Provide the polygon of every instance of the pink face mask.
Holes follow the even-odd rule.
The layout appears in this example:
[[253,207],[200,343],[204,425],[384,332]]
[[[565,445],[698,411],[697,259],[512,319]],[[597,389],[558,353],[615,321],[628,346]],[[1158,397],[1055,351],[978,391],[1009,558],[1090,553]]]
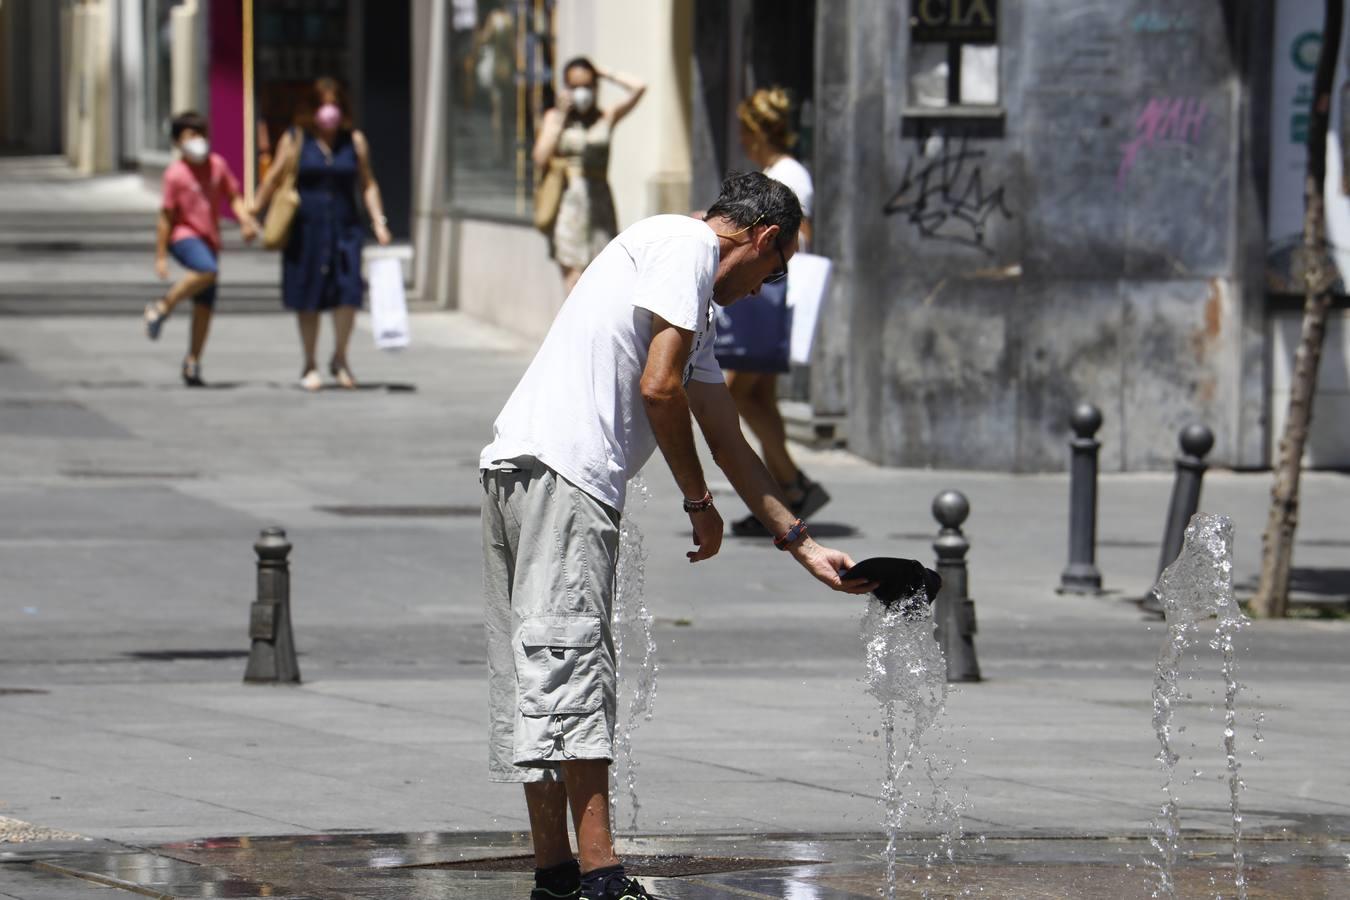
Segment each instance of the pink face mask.
[[336,104],[326,103],[319,107],[315,114],[315,122],[318,127],[325,130],[336,130],[341,121],[341,110]]

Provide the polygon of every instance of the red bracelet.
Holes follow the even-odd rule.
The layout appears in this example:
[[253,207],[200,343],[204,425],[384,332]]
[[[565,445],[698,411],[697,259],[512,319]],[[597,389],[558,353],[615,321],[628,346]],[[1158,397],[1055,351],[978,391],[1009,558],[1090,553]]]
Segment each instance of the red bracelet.
[[807,536],[808,532],[806,523],[798,517],[784,534],[775,538],[774,543],[779,550],[788,551],[792,544]]

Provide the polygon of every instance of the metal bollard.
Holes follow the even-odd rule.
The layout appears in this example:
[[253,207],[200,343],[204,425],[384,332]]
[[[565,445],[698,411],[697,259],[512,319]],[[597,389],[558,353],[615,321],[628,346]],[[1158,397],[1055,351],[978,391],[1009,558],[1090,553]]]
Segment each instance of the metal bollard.
[[974,602],[968,596],[968,574],[966,556],[970,547],[959,526],[968,518],[970,508],[967,498],[958,491],[944,491],[933,500],[932,509],[935,519],[943,526],[933,546],[938,558],[937,569],[943,580],[935,605],[936,637],[945,654],[948,682],[975,682],[981,680],[973,639],[976,629]]
[[[1199,506],[1203,477],[1208,465],[1203,458],[1214,446],[1214,435],[1206,426],[1194,423],[1181,430],[1178,442],[1182,452],[1175,460],[1176,473],[1165,528],[1158,569],[1158,576],[1178,557],[1182,548],[1186,528]],[[1151,588],[1139,604],[1144,611],[1162,615],[1164,606]]]
[[252,643],[244,679],[245,683],[297,683],[301,680],[294,646],[289,607],[289,572],[288,557],[292,547],[281,527],[272,526],[263,530],[254,546],[257,556],[257,600],[251,607],[249,631]]
[[1093,437],[1102,424],[1102,415],[1096,407],[1088,403],[1081,403],[1071,412],[1070,423],[1075,435],[1070,441],[1071,455],[1070,511],[1069,520],[1069,562],[1061,576],[1060,593],[1099,594],[1102,590],[1102,577],[1095,564],[1098,458],[1101,443]]

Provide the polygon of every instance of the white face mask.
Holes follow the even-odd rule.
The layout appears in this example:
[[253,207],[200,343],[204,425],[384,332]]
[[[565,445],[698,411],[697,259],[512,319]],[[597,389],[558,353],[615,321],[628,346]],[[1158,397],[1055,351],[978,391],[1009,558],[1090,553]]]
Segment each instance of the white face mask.
[[209,142],[203,137],[193,137],[183,142],[181,146],[182,152],[185,158],[191,162],[198,163],[203,162],[207,159],[209,152]]
[[572,104],[577,111],[583,114],[589,112],[593,108],[595,100],[595,96],[593,88],[585,86],[579,86],[571,90]]

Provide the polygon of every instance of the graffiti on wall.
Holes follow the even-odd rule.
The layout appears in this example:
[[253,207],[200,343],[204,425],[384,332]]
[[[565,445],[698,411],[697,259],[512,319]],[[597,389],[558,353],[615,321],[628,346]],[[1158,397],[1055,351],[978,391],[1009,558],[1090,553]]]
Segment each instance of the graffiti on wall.
[[1135,121],[1133,139],[1122,146],[1122,158],[1118,169],[1116,187],[1118,191],[1123,189],[1127,178],[1143,150],[1163,143],[1198,144],[1202,136],[1208,110],[1203,100],[1192,97],[1156,97],[1149,100]]
[[922,237],[965,245],[991,252],[985,245],[986,225],[996,215],[1010,220],[1012,216],[1005,203],[1005,191],[1002,185],[985,185],[982,167],[985,151],[971,148],[966,137],[957,141],[935,137],[920,143],[918,153],[907,161],[900,186],[882,209],[885,215],[900,215],[917,228]]

